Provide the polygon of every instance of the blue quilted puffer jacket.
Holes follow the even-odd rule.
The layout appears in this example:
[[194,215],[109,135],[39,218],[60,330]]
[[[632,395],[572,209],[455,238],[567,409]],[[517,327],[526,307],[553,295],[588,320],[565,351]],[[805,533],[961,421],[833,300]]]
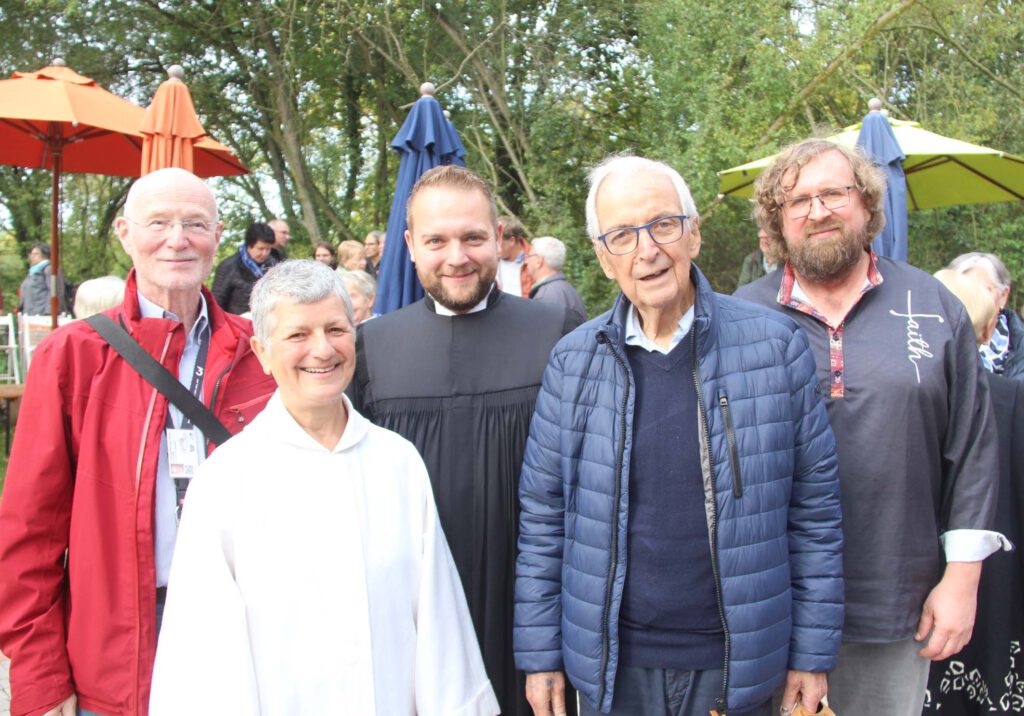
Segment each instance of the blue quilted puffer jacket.
[[[842,534],[835,443],[815,380],[815,364],[805,336],[785,315],[713,291],[695,266],[690,276],[697,288],[694,326],[684,340],[695,340],[693,374],[698,389],[701,460],[716,587],[725,635],[724,683],[718,711],[741,711],[765,702],[784,681],[787,669],[826,673],[835,667],[843,622]],[[618,616],[627,572],[626,547],[634,401],[633,378],[624,347],[625,322],[631,305],[621,294],[611,311],[579,327],[556,345],[545,373],[528,440],[520,483],[521,515],[517,566],[514,645],[517,667],[529,673],[564,670],[583,697],[602,712],[611,709],[618,658]]]

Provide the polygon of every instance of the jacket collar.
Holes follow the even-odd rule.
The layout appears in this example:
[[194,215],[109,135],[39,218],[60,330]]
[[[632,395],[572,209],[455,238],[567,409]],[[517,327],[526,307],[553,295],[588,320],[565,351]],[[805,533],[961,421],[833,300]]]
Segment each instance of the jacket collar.
[[[696,332],[698,356],[704,356],[712,346],[716,337],[712,329],[717,308],[716,295],[706,278],[695,263],[691,263],[690,279],[695,287],[694,321],[692,329]],[[624,348],[626,329],[630,309],[632,305],[621,290],[609,314],[607,322],[598,329],[598,333],[603,335],[610,341],[620,348]]]
[[[114,318],[119,319],[123,326],[140,343],[144,342],[140,336],[149,337],[174,331],[180,328],[184,339],[184,331],[181,322],[160,318],[143,318],[139,303],[136,273],[133,267],[127,276],[123,303],[114,312]],[[238,343],[241,336],[235,326],[231,323],[210,292],[204,285],[200,288],[206,303],[213,344],[218,346],[230,354],[235,354]]]

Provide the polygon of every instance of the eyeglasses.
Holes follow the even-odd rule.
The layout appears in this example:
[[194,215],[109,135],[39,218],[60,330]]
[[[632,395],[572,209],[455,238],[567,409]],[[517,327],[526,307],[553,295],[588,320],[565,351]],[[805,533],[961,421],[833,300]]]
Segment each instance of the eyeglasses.
[[646,230],[654,242],[661,245],[673,243],[681,239],[684,234],[686,215],[674,215],[660,218],[642,226],[634,227],[621,227],[602,234],[598,238],[610,253],[616,255],[624,255],[632,253],[638,247],[641,231]]
[[793,197],[780,203],[786,217],[791,220],[806,218],[811,212],[814,200],[818,199],[826,210],[833,211],[849,205],[850,193],[853,189],[860,189],[855,185],[848,185],[839,187],[827,188],[817,194]]
[[180,226],[185,235],[196,237],[207,237],[212,235],[215,226],[214,222],[199,220],[171,221],[156,219],[143,223],[134,220],[126,216],[124,218],[143,229],[151,238],[165,238],[171,234],[175,226]]

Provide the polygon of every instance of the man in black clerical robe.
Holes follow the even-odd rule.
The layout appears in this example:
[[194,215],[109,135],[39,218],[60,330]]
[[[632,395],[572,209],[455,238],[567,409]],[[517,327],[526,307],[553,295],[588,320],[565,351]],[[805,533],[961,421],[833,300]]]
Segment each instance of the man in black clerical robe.
[[501,231],[489,186],[473,172],[459,166],[442,166],[423,174],[407,200],[408,229],[404,237],[427,295],[423,300],[360,326],[357,347],[357,368],[350,394],[357,409],[376,424],[398,432],[416,445],[428,467],[443,528],[464,588],[488,672],[504,714],[532,714],[524,695],[524,679],[515,672],[512,649],[513,591],[518,519],[518,479],[535,401],[551,347],[580,321],[559,305],[537,303],[501,292],[494,287]]

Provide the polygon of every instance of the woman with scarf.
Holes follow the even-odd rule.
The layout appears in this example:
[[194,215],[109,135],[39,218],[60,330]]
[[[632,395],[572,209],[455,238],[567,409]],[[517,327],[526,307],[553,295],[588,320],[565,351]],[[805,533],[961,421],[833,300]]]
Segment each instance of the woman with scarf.
[[239,247],[238,253],[224,260],[217,268],[212,288],[213,296],[222,309],[230,313],[243,314],[249,311],[249,299],[254,285],[273,264],[269,259],[275,238],[273,229],[266,223],[253,222],[246,230],[244,244]]

